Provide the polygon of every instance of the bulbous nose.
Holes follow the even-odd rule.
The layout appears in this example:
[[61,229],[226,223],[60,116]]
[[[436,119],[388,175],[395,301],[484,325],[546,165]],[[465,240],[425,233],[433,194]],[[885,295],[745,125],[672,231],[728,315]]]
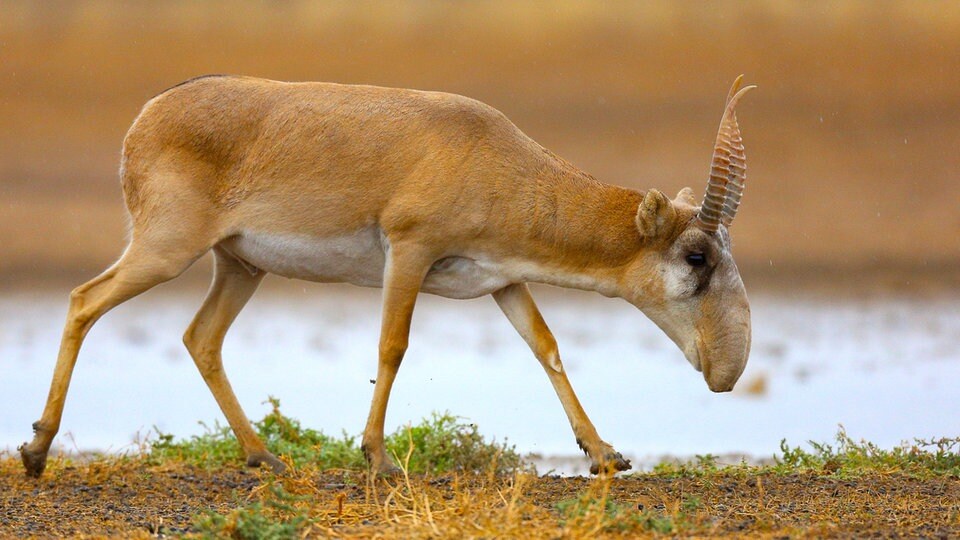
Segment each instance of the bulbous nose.
[[[716,393],[731,392],[744,370],[749,356],[750,344],[749,332],[741,343],[740,347],[728,347],[726,351],[721,349],[719,354],[712,357],[704,364],[703,374],[709,389]],[[731,348],[740,349],[730,353]]]
[[717,383],[707,380],[707,384],[709,389],[713,392],[718,393],[723,393],[732,391],[735,385],[736,381],[731,382]]

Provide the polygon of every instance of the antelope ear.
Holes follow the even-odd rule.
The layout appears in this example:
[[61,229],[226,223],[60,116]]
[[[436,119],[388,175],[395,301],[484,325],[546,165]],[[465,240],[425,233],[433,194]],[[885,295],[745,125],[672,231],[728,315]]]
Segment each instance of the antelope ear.
[[673,227],[677,218],[677,213],[672,203],[664,194],[657,190],[651,189],[645,195],[639,207],[636,218],[637,227],[641,235],[646,238],[653,238],[664,234]]
[[695,198],[693,190],[689,187],[685,187],[679,191],[674,200],[676,202],[681,202],[687,205],[695,207],[697,206],[697,202]]

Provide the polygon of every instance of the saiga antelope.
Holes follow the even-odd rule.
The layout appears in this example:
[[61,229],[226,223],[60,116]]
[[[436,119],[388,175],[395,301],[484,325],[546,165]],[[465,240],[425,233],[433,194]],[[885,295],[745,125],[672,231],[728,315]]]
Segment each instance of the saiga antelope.
[[222,366],[221,347],[226,331],[267,273],[320,282],[343,282],[384,289],[377,375],[362,447],[373,472],[395,472],[382,440],[389,393],[407,346],[411,317],[419,291],[461,299],[491,294],[546,371],[594,474],[629,469],[631,464],[600,437],[581,406],[564,371],[555,341],[529,293],[528,281],[588,290],[625,299],[640,309],[675,342],[714,392],[730,391],[745,367],[750,347],[750,310],[742,281],[731,254],[727,230],[737,211],[745,178],[745,158],[734,110],[743,93],[739,77],[729,92],[717,139],[705,198],[699,208],[688,187],[671,200],[655,189],[640,192],[600,183],[534,142],[498,111],[472,99],[444,93],[320,83],[290,83],[231,76],[207,76],[183,82],[148,101],[125,137],[120,170],[123,193],[132,226],[129,244],[120,259],[104,273],[73,291],[50,392],[33,440],[19,448],[27,474],[39,477],[60,422],[68,386],[82,340],[95,321],[111,308],[181,273],[210,249],[215,256],[215,274],[207,298],[184,335],[185,344],[243,448],[248,466],[285,467],[258,439],[231,388]]

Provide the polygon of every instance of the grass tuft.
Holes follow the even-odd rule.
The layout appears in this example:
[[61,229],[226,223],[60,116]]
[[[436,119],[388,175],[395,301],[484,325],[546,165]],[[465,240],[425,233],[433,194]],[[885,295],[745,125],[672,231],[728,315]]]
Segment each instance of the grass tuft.
[[610,492],[613,481],[611,478],[597,478],[578,498],[565,500],[556,504],[556,509],[560,516],[560,523],[567,537],[594,537],[600,534],[626,534],[632,536],[648,535],[652,533],[665,535],[687,533],[699,528],[708,517],[702,510],[703,505],[699,497],[692,495],[675,498],[666,495],[659,504],[649,508],[641,504],[634,503],[630,504],[613,499]]
[[785,439],[780,442],[780,454],[773,456],[774,464],[769,466],[752,466],[745,463],[725,466],[718,464],[717,457],[710,454],[698,455],[687,461],[667,460],[654,466],[651,474],[665,478],[693,478],[708,479],[718,476],[743,476],[762,473],[783,474],[809,473],[828,474],[840,477],[853,477],[868,474],[881,474],[898,473],[921,478],[940,476],[960,477],[960,438],[915,439],[911,442],[904,442],[888,450],[868,441],[851,439],[841,424],[833,443],[808,441],[809,450],[802,447],[789,445]]
[[239,540],[282,540],[299,538],[301,532],[311,521],[308,515],[291,503],[303,501],[306,497],[288,494],[280,484],[267,485],[270,496],[259,502],[240,506],[224,514],[208,511],[195,517],[192,530],[201,538],[209,539],[232,538]]
[[[409,473],[480,472],[490,472],[491,466],[493,474],[508,474],[525,466],[516,448],[505,443],[487,442],[475,424],[464,423],[462,418],[445,413],[441,414],[434,412],[429,419],[424,419],[420,424],[399,429],[386,438],[385,442],[389,453],[397,458],[397,462],[406,461],[405,467]],[[402,459],[410,451],[409,460]]]
[[[447,472],[487,472],[493,465],[495,474],[506,474],[525,466],[515,447],[505,443],[489,442],[480,434],[476,425],[465,423],[463,418],[446,413],[434,413],[416,425],[400,428],[384,439],[389,452],[400,459],[411,449],[408,465],[409,472],[419,474],[441,474]],[[302,426],[298,420],[286,416],[281,412],[279,400],[270,397],[271,411],[262,419],[253,423],[254,428],[271,452],[285,459],[297,467],[312,463],[323,469],[340,469],[357,470],[365,468],[366,464],[357,437],[343,433],[340,439]],[[148,443],[148,459],[156,463],[172,460],[184,462],[200,467],[211,468],[243,461],[242,449],[229,427],[214,423],[212,427],[201,423],[206,432],[181,441],[155,428],[156,439]]]
[[772,467],[774,472],[787,473],[806,471],[818,471],[845,477],[862,475],[868,473],[902,473],[919,477],[943,476],[960,477],[960,438],[915,439],[912,443],[904,442],[888,451],[866,440],[854,441],[841,425],[833,444],[808,441],[813,451],[807,451],[799,447],[790,447],[785,439],[780,442],[781,456],[775,456],[776,465]]
[[659,463],[653,467],[652,474],[658,476],[668,478],[696,478],[709,477],[722,471],[726,473],[735,468],[728,466],[726,467],[719,465],[717,456],[710,454],[697,455],[691,460],[686,461],[674,460],[666,460]]

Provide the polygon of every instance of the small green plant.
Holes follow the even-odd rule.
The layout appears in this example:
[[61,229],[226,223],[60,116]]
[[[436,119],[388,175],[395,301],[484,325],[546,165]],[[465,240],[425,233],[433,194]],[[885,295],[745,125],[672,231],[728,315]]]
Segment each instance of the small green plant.
[[644,529],[661,534],[670,534],[676,532],[676,526],[673,519],[669,516],[645,511],[640,515],[640,521]]
[[887,451],[873,443],[862,440],[858,442],[849,437],[844,428],[840,426],[834,444],[809,442],[812,452],[798,447],[790,447],[785,440],[781,440],[781,456],[775,456],[774,470],[783,474],[801,471],[819,471],[844,476],[853,476],[869,472],[889,473],[898,472],[919,476],[960,476],[960,438],[915,439],[913,443],[905,442]]
[[809,449],[798,446],[790,446],[785,439],[780,442],[780,453],[774,456],[774,465],[767,467],[750,466],[745,463],[728,466],[719,465],[715,456],[709,454],[696,456],[692,461],[664,461],[654,466],[652,474],[666,478],[698,478],[706,481],[719,475],[733,475],[742,476],[765,470],[781,474],[790,474],[800,472],[812,472],[834,474],[840,476],[853,476],[871,472],[880,473],[899,472],[917,476],[947,476],[960,477],[960,438],[916,439],[911,443],[905,442],[889,450],[864,440],[856,441],[840,426],[833,442],[808,441]]
[[399,429],[386,439],[387,450],[399,460],[403,460],[412,445],[413,449],[407,466],[410,473],[440,473],[454,471],[492,472],[505,475],[522,467],[522,459],[513,446],[506,443],[487,442],[479,432],[475,424],[462,423],[462,418],[446,413],[441,414],[434,412],[429,419],[424,419],[420,424]]
[[[786,439],[782,439],[780,443],[780,448],[781,454],[778,456],[774,456],[777,468],[784,472],[792,472],[796,470],[813,469],[821,469],[825,460],[817,453],[812,454],[799,447],[791,447],[787,444]],[[810,441],[816,450],[823,448]]]
[[710,454],[696,455],[693,460],[686,461],[672,460],[660,462],[654,466],[652,472],[654,475],[668,478],[701,478],[710,477],[718,473],[728,473],[742,470],[743,466],[723,466],[719,464],[717,456]]
[[[412,442],[413,448],[409,464],[409,473],[440,473],[452,471],[471,471],[507,473],[524,466],[515,448],[504,443],[487,442],[474,424],[463,423],[463,419],[447,413],[435,413],[428,419],[424,419],[420,424],[399,429],[385,439],[388,451],[399,457],[405,456]],[[272,410],[262,419],[252,424],[270,451],[292,462],[295,467],[311,463],[325,469],[335,468],[356,470],[365,468],[366,464],[357,438],[344,433],[341,438],[335,438],[318,431],[302,427],[299,421],[281,414],[279,401],[272,397],[267,400]],[[148,459],[158,463],[167,460],[176,460],[204,467],[214,467],[243,461],[243,451],[229,427],[214,423],[212,427],[202,423],[206,433],[178,441],[171,435],[157,431],[156,439],[149,443]]]
[[186,462],[194,465],[219,466],[225,463],[239,461],[244,457],[239,444],[228,427],[215,422],[212,427],[200,421],[205,432],[201,435],[195,435],[185,440],[176,440],[173,435],[161,432],[158,428],[154,427],[156,434],[156,439],[149,442],[149,449],[148,460],[159,463],[170,460]]
[[286,492],[281,485],[273,484],[268,486],[269,492],[263,501],[239,507],[225,514],[208,511],[194,518],[193,531],[203,538],[232,538],[240,540],[282,540],[299,538],[301,530],[310,523],[309,517],[292,504],[301,498]]
[[662,534],[672,534],[687,530],[695,525],[694,514],[702,508],[701,500],[694,496],[681,499],[670,512],[666,508],[652,509],[618,503],[610,499],[605,489],[598,492],[594,487],[577,498],[562,501],[555,506],[561,517],[560,525],[581,532],[585,529],[594,533],[601,532],[618,533],[644,531]]
[[597,519],[600,523],[601,529],[608,532],[628,530],[639,524],[638,513],[625,505],[618,504],[606,497],[595,497],[589,494],[584,494],[577,498],[565,500],[556,504],[556,508],[561,516],[561,525],[569,525],[592,518]]
[[356,438],[345,433],[338,439],[309,428],[303,428],[298,420],[286,416],[281,413],[279,400],[270,396],[269,401],[272,410],[261,420],[254,423],[254,427],[271,452],[289,459],[296,467],[308,463],[317,464],[324,468],[357,469],[364,467],[365,463],[362,452]]

